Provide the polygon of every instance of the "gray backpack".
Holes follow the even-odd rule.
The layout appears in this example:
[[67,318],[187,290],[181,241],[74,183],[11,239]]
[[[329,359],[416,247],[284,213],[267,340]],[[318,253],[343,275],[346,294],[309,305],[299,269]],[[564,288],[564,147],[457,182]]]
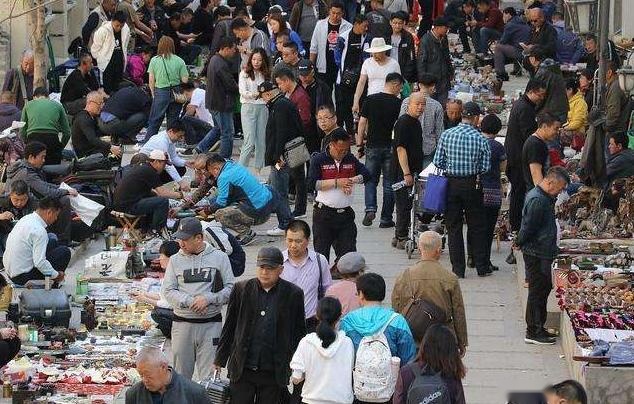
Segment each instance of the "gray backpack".
[[451,400],[448,389],[442,378],[440,373],[435,373],[427,366],[421,370],[419,363],[413,363],[409,365],[414,374],[415,378],[412,382],[407,392],[407,404],[451,404]]

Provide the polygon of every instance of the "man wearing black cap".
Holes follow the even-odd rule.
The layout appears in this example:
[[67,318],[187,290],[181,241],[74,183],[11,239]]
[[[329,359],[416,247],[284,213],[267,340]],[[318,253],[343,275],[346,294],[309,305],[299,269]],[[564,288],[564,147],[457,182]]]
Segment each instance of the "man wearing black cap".
[[256,278],[240,282],[235,285],[230,297],[226,317],[214,363],[216,369],[227,366],[231,385],[231,403],[241,404],[252,403],[278,403],[290,378],[289,362],[301,339],[306,334],[303,291],[298,287],[280,278],[284,259],[281,251],[275,247],[263,247],[259,252],[257,257]]
[[313,120],[316,115],[318,108],[324,105],[334,105],[332,99],[330,87],[322,80],[316,76],[313,63],[309,60],[300,60],[298,67],[299,79],[303,87],[309,95],[311,100],[311,104],[313,109]]
[[448,179],[447,196],[447,205],[445,213],[445,219],[448,230],[449,251],[453,272],[460,278],[465,278],[465,258],[463,234],[463,216],[467,219],[468,232],[473,235],[473,254],[478,276],[489,276],[491,272],[486,254],[485,239],[479,235],[484,234],[486,226],[485,220],[482,191],[478,177],[490,170],[490,148],[488,142],[481,134],[477,128],[482,112],[477,104],[473,102],[467,102],[464,106],[462,123],[455,127],[447,130],[442,134],[435,154],[433,163],[444,172]]
[[454,75],[454,71],[449,52],[447,36],[448,26],[446,19],[442,16],[435,19],[431,30],[423,35],[419,47],[419,52],[417,62],[417,69],[419,80],[424,73],[434,74],[437,78],[436,89],[436,93],[433,98],[440,102],[444,107],[448,98],[448,93],[451,86],[451,81]]
[[[269,183],[279,194],[283,202],[288,205],[288,196],[290,171],[283,157],[286,143],[298,137],[303,137],[303,125],[297,108],[280,90],[276,85],[269,81],[265,81],[258,86],[258,92],[269,108],[269,116],[266,127],[266,140],[265,165],[271,166]],[[268,231],[267,235],[278,236],[284,236],[284,229],[277,227]]]
[[211,376],[212,370],[209,364],[214,358],[221,331],[222,317],[221,312],[222,306],[228,302],[234,283],[234,277],[227,254],[205,242],[201,222],[196,218],[186,218],[181,220],[174,238],[178,240],[181,248],[178,253],[172,256],[166,270],[161,290],[162,294],[174,309],[174,315],[172,329],[172,339],[173,361],[175,370],[185,377],[191,379],[195,369],[199,380],[204,380]]

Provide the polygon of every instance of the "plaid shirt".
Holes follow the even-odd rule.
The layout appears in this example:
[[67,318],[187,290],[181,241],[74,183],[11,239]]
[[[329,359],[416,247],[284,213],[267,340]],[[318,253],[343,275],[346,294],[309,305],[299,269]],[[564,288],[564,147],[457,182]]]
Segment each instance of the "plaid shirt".
[[[426,156],[433,155],[438,143],[440,137],[444,130],[444,111],[442,105],[437,101],[430,97],[426,97],[426,104],[423,114],[418,118],[421,124],[422,130],[423,154]],[[405,115],[407,112],[409,101],[409,97],[402,102],[401,107],[400,116]]]
[[477,175],[483,173],[488,172],[490,168],[490,147],[487,141],[475,127],[465,123],[461,123],[457,126],[447,130],[441,135],[433,162],[437,167],[445,171],[445,174],[449,176],[464,177]]

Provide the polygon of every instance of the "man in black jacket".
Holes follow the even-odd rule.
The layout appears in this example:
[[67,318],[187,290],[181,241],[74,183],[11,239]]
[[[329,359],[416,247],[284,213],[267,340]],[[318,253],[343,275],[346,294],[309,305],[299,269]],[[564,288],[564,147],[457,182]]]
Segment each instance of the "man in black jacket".
[[557,33],[554,27],[546,21],[545,15],[542,9],[538,8],[533,8],[528,10],[527,17],[531,26],[529,41],[525,44],[519,43],[525,53],[528,53],[534,46],[538,46],[542,48],[544,54],[544,58],[550,58],[556,61],[556,55]]
[[99,116],[98,123],[99,129],[104,133],[110,135],[115,143],[121,140],[131,143],[136,142],[136,137],[139,132],[147,123],[150,109],[152,104],[152,100],[147,87],[141,87],[129,86],[121,89],[111,95],[106,101]]
[[192,21],[192,32],[197,35],[195,42],[198,45],[206,46],[206,45],[210,44],[213,38],[214,28],[213,24],[214,24],[212,12],[213,12],[214,4],[211,0],[200,0],[200,5],[194,13]]
[[555,336],[544,329],[547,313],[547,300],[552,288],[551,268],[553,260],[558,255],[557,238],[557,230],[555,214],[555,201],[558,195],[571,181],[566,171],[561,167],[553,167],[548,172],[544,179],[527,194],[523,212],[521,228],[514,246],[522,250],[529,285],[526,312],[526,322],[527,326],[525,339],[525,343],[542,345],[555,343]]
[[231,387],[231,400],[237,404],[256,403],[278,403],[284,395],[284,390],[288,383],[290,375],[289,363],[301,339],[306,333],[303,290],[280,277],[283,267],[283,254],[277,247],[265,247],[259,250],[257,259],[256,278],[236,283],[230,295],[225,322],[222,331],[214,363],[216,369],[227,366]]
[[446,36],[448,30],[446,18],[440,17],[435,20],[431,30],[425,34],[421,39],[417,61],[417,73],[420,80],[425,72],[436,76],[438,80],[436,84],[436,93],[433,98],[440,102],[444,107],[448,98],[448,93],[451,86],[451,81],[454,74],[454,70],[449,53],[448,42]]
[[15,223],[24,216],[35,211],[37,207],[37,203],[34,196],[31,195],[28,185],[22,180],[12,182],[8,195],[0,197],[0,256],[4,255],[6,240]]
[[99,138],[106,135],[100,131],[96,120],[100,113],[103,105],[103,97],[98,91],[94,91],[87,94],[85,108],[78,113],[73,121],[72,132],[71,137],[74,150],[78,157],[81,158],[96,153],[100,153],[106,156],[111,153],[117,157],[121,156],[121,147],[103,141]]
[[545,57],[544,49],[538,46],[531,48],[528,58],[528,62],[535,73],[533,77],[543,82],[546,86],[546,95],[543,101],[537,108],[536,112],[547,112],[556,116],[560,122],[566,122],[568,113],[569,107],[565,84],[559,64],[552,59]]
[[531,79],[528,83],[525,93],[514,103],[510,112],[504,146],[507,154],[507,164],[506,173],[511,185],[509,216],[511,229],[515,232],[519,231],[521,220],[522,209],[526,192],[526,186],[523,175],[522,160],[522,153],[524,142],[537,130],[536,115],[537,105],[546,97],[546,85],[539,80]]
[[99,83],[93,71],[93,59],[91,55],[87,53],[83,53],[79,58],[79,65],[66,79],[62,88],[60,101],[64,107],[68,115],[74,116],[86,106],[86,96],[89,92],[99,90]]
[[299,79],[303,87],[309,95],[311,102],[311,126],[310,124],[311,133],[306,138],[316,142],[307,146],[310,152],[318,151],[321,139],[317,136],[317,121],[316,119],[318,108],[324,105],[329,105],[334,107],[332,99],[330,87],[322,80],[316,77],[316,72],[313,63],[305,59],[300,62],[298,67],[299,71]]
[[409,19],[408,14],[402,11],[392,13],[390,22],[393,32],[391,40],[392,49],[390,53],[391,57],[397,60],[401,70],[401,74],[405,80],[410,83],[415,82],[417,78],[416,71],[416,59],[414,39],[412,35],[404,28]]
[[238,85],[231,71],[231,66],[230,62],[236,53],[236,49],[235,38],[231,35],[220,39],[217,53],[211,58],[208,64],[207,77],[207,85],[205,105],[207,109],[211,112],[215,125],[220,129],[221,135],[221,139],[220,154],[225,158],[231,158],[233,147],[234,125],[233,117],[238,91]]
[[[293,139],[303,136],[303,128],[299,113],[294,104],[271,82],[266,81],[258,86],[259,94],[266,103],[269,109],[269,115],[266,127],[266,136],[265,165],[271,167],[269,183],[279,194],[282,200],[288,203],[289,181],[290,173],[283,156],[286,143]],[[283,231],[278,228],[269,231],[268,235],[283,235]]]

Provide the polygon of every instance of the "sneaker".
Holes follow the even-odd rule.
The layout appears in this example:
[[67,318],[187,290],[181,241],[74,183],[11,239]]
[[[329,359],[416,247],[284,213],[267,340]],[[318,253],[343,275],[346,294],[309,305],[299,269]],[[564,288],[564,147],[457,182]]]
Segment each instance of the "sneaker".
[[307,218],[307,214],[305,212],[303,213],[297,213],[293,212],[292,215],[294,219],[302,219]]
[[490,271],[489,271],[482,273],[478,273],[478,276],[481,277],[487,277],[492,275],[492,272]]
[[406,239],[402,239],[404,240],[398,240],[395,246],[396,249],[400,250],[404,250],[405,248],[405,246],[408,240]]
[[550,332],[545,329],[542,329],[542,331],[540,335],[548,338],[552,338],[556,339],[558,336],[557,334],[553,333]]
[[366,212],[363,220],[362,223],[365,226],[371,226],[376,216],[375,212]]
[[497,73],[496,76],[499,81],[509,81],[509,76],[506,72],[504,73]]
[[489,265],[489,270],[494,271],[499,271],[499,267],[496,266],[492,264]]
[[218,150],[219,149],[221,144],[220,139],[213,144],[209,150],[210,152],[214,152]]
[[252,230],[250,230],[249,233],[248,233],[240,238],[239,241],[242,246],[246,246],[252,243],[255,239],[257,234]]
[[387,222],[382,222],[379,224],[379,228],[390,228],[395,227],[395,225],[394,221],[391,221]]
[[532,336],[528,334],[527,333],[524,340],[526,344],[545,345],[552,345],[556,343],[556,339],[551,337],[548,337],[544,335],[538,335]]
[[267,231],[267,235],[272,236],[284,236],[285,232],[285,230],[281,229],[277,226],[272,229]]
[[198,150],[195,148],[186,148],[186,149],[179,153],[182,156],[193,156],[199,154]]

